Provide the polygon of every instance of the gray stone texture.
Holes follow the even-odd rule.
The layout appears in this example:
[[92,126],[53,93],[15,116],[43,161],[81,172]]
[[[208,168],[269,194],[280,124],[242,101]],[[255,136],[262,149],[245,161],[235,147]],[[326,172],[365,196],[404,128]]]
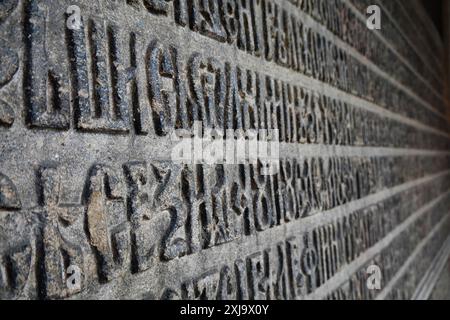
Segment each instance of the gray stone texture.
[[[448,241],[450,200],[449,135],[443,91],[443,45],[417,1],[383,0],[115,0],[2,0],[0,4],[0,299],[410,299],[419,291],[423,278]],[[202,121],[204,129],[279,129],[280,148],[279,173],[263,176],[261,163],[223,164],[183,164],[172,161],[173,129],[191,130],[195,121]],[[383,29],[371,31],[366,26],[366,7],[372,4],[380,5]],[[381,269],[381,289],[367,288],[367,268],[373,264]],[[71,4],[80,7],[81,28],[67,28],[77,14],[66,10]]]

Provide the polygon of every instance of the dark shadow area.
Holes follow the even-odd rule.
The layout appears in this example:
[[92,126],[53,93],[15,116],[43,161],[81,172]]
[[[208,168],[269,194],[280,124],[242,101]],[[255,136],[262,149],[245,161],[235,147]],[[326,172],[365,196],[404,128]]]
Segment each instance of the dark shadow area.
[[443,2],[446,1],[450,1],[448,0],[422,0],[422,4],[425,8],[428,14],[432,20],[441,37],[442,39],[443,37],[443,27],[442,10]]

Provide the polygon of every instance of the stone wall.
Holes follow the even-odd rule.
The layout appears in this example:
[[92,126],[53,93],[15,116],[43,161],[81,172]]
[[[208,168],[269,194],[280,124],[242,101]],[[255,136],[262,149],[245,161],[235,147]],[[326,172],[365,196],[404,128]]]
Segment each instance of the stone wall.
[[[105,298],[120,299],[400,299],[420,297],[429,275],[448,249],[450,198],[450,144],[444,88],[444,45],[417,1],[383,0],[115,0],[7,0],[0,2],[0,297],[4,299]],[[230,163],[186,163],[173,160],[173,151],[178,141],[173,132],[191,135],[199,122],[204,131],[259,132],[277,130],[279,154],[273,173],[264,173],[268,164],[259,160]],[[381,30],[368,30],[366,8],[375,3],[381,10]],[[366,285],[372,273],[367,270],[380,270],[381,288]]]

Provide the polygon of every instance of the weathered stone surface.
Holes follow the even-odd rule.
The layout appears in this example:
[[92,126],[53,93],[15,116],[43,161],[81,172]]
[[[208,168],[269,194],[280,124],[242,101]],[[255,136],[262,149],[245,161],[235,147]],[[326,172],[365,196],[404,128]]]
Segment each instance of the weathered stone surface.
[[[450,139],[443,95],[442,44],[411,32],[410,26],[420,31],[421,25],[406,16],[416,8],[396,1],[374,1],[382,10],[382,31],[368,30],[365,10],[369,3],[363,0],[304,1],[290,0],[124,0],[120,1],[10,0],[0,2],[0,299],[84,299],[88,298],[175,299],[341,299],[410,298],[415,296],[423,278],[446,242],[450,232]],[[180,164],[173,159],[175,129],[191,137],[200,121],[204,130],[279,130],[278,171],[267,176],[263,162]],[[369,289],[367,267],[374,265],[381,269],[381,289]]]

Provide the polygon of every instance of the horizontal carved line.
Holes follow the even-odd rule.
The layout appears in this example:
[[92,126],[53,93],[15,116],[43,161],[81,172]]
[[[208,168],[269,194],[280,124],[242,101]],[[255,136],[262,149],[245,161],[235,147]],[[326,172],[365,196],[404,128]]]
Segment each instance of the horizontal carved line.
[[[371,157],[396,156],[411,156],[415,155],[434,156],[450,154],[450,151],[440,151],[416,149],[394,148],[379,147],[337,146],[315,145],[303,145],[282,143],[280,146],[280,155],[295,155],[303,157],[317,156],[318,155],[325,157],[331,157],[338,156],[346,157],[344,156]],[[285,150],[288,152],[283,152]]]
[[[50,143],[46,144],[46,152],[33,151],[35,161],[41,162],[47,160],[49,154],[56,156],[62,154],[79,154],[95,147],[96,152],[103,155],[104,159],[96,159],[102,162],[110,156],[118,157],[109,146],[116,145],[125,145],[130,149],[120,148],[122,155],[119,155],[119,159],[123,156],[123,161],[128,159],[127,154],[136,150],[141,150],[140,154],[147,160],[173,160],[171,153],[178,142],[172,141],[169,136],[164,137],[136,136],[113,135],[101,134],[102,143],[98,145],[99,134],[87,134],[71,131],[63,136],[64,145]],[[435,150],[381,147],[351,146],[310,144],[286,143],[280,143],[280,159],[291,157],[298,158],[319,157],[358,157],[362,158],[379,157],[414,156],[420,156],[439,157],[449,155],[450,151],[442,150]],[[12,141],[13,137],[19,135],[23,138],[16,142],[16,149],[7,148],[8,152],[2,153],[2,162],[7,163],[13,160],[18,152],[22,153],[25,145],[30,146],[36,146],[34,143],[36,135],[25,129],[17,132],[6,132],[0,142],[0,148],[6,148],[7,141]],[[48,132],[46,136],[46,141],[62,141],[61,132]]]

